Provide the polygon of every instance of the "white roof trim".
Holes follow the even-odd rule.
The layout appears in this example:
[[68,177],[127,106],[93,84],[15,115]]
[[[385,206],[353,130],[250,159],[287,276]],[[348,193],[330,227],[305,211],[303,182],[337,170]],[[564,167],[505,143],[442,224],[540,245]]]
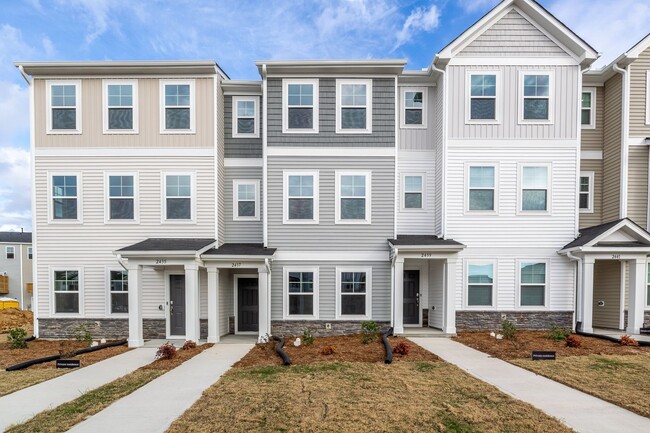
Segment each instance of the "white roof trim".
[[[609,237],[614,233],[622,229],[623,228],[627,228],[631,230],[644,240],[650,245],[650,235],[644,231],[628,220],[624,219],[614,226],[591,241],[582,246],[584,247],[594,247],[600,242]],[[601,246],[606,248],[606,245]]]

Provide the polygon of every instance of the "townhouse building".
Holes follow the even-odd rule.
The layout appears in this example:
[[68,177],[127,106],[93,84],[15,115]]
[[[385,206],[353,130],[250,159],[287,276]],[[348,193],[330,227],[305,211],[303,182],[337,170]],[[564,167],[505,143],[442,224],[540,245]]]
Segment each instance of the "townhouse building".
[[0,297],[7,297],[17,301],[20,309],[30,309],[32,302],[32,263],[34,251],[32,245],[32,233],[24,232],[0,232]]
[[345,60],[257,61],[260,81],[233,80],[213,61],[103,62],[21,62],[16,64],[30,84],[34,186],[35,286],[35,329],[40,337],[63,337],[84,322],[94,334],[111,338],[128,336],[131,347],[151,338],[181,338],[217,342],[224,334],[301,334],[307,327],[317,334],[357,332],[362,321],[372,320],[401,334],[433,328],[450,335],[461,329],[494,329],[506,318],[523,328],[541,329],[555,324],[592,331],[594,326],[621,328],[627,325],[607,319],[614,314],[628,317],[628,330],[637,333],[644,320],[648,251],[648,153],[644,136],[647,126],[647,44],[643,42],[604,70],[588,71],[599,53],[532,0],[505,0],[439,52],[425,70],[405,70],[405,60]]

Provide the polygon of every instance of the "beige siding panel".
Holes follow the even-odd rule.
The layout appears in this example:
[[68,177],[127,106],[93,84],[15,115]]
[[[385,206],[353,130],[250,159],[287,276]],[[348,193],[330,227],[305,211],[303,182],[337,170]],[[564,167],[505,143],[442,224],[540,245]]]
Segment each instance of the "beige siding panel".
[[631,137],[646,137],[650,136],[650,125],[646,125],[647,107],[647,101],[650,96],[647,91],[647,73],[650,69],[650,48],[644,51],[635,62],[630,65],[630,128],[629,132]]
[[234,293],[232,273],[228,270],[221,270],[219,273],[219,334],[224,335],[229,333],[229,317],[234,316]]
[[[593,317],[593,326],[598,327],[619,329],[620,321],[620,296],[621,274],[621,263],[618,261],[603,261],[597,260],[594,269]],[[604,306],[598,307],[598,301],[604,301]]]
[[587,213],[581,212],[579,216],[580,228],[595,226],[603,223],[602,215],[603,185],[603,175],[602,160],[581,160],[581,171],[590,171],[594,172],[594,185],[593,189],[594,193],[593,204],[593,213]]
[[[427,114],[427,128],[422,128],[418,129],[412,128],[404,128],[400,127],[399,132],[399,142],[400,150],[432,150],[434,146],[434,140],[433,136],[435,129],[436,121],[439,121],[442,113],[436,105],[437,100],[439,99],[437,94],[442,91],[435,87],[428,87]],[[403,102],[400,88],[399,92],[400,96],[400,119],[404,113]],[[417,88],[417,85],[412,86]]]
[[603,151],[603,133],[604,93],[604,87],[596,87],[596,117],[595,128],[591,129],[583,128],[581,131],[581,150],[586,151]]
[[642,227],[647,228],[648,200],[648,165],[649,157],[648,146],[639,146],[631,145],[629,149],[628,182],[628,214],[627,216]]
[[620,215],[620,173],[621,151],[621,112],[622,80],[620,75],[617,74],[606,82],[604,88],[605,92],[604,105],[605,109],[604,116],[604,127],[603,136],[604,140],[603,155],[603,221],[606,222],[618,219]]
[[570,57],[565,51],[519,13],[513,9],[461,51],[458,56],[483,57],[487,56],[518,57]]
[[103,123],[102,79],[94,78],[82,78],[82,134],[75,135],[67,134],[47,134],[46,115],[47,106],[46,79],[34,79],[35,99],[35,139],[36,147],[112,147],[138,148],[173,147],[179,148],[196,147],[214,147],[214,96],[212,78],[196,78],[195,98],[196,102],[196,122],[194,134],[160,134],[160,125],[159,85],[160,79],[170,79],[179,77],[161,77],[159,78],[138,78],[139,115],[139,134],[103,134]]

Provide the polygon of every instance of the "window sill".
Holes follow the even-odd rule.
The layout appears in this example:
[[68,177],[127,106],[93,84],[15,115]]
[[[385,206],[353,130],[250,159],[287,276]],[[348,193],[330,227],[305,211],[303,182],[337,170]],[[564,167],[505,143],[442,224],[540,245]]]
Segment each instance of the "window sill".
[[286,128],[288,129],[283,129],[282,132],[284,134],[318,134],[320,130],[316,129],[290,129]]
[[371,316],[350,315],[337,315],[335,320],[341,321],[352,320],[356,321],[357,320],[371,320]]
[[402,124],[401,126],[400,124],[400,129],[408,129],[423,130],[427,129],[427,125],[426,124],[422,125],[410,125]]
[[135,129],[130,129],[132,130],[105,130],[103,131],[103,135],[139,135],[139,131]]
[[140,224],[139,220],[128,220],[124,219],[124,220],[109,219],[105,219],[105,224],[114,225],[138,225]]
[[318,225],[320,221],[316,220],[283,220],[283,224],[290,225]]
[[424,207],[420,208],[407,208],[403,207],[400,209],[402,212],[415,213],[426,213],[427,211]]
[[500,125],[502,122],[500,120],[492,119],[481,120],[477,119],[466,119],[465,124],[468,125]]
[[594,125],[581,125],[581,129],[588,130],[592,130],[596,128],[596,126]]
[[233,134],[232,133],[231,138],[260,138],[260,135],[258,134]]
[[258,222],[260,221],[260,217],[234,217],[232,220],[232,221],[237,222]]
[[518,124],[521,125],[553,125],[554,123],[551,119],[545,120],[535,120],[519,119]]
[[192,129],[188,129],[186,130],[161,130],[160,133],[162,135],[195,135],[196,131]]
[[371,221],[369,220],[336,220],[335,223],[337,225],[371,225]]
[[294,315],[287,315],[283,317],[283,320],[290,321],[310,320],[319,320],[317,316],[308,316],[300,315],[302,316]]
[[47,130],[46,135],[81,135],[83,131],[79,130]]
[[335,134],[339,134],[343,135],[348,134],[354,135],[365,134],[372,134],[372,130],[368,130],[348,129],[337,129]]
[[592,209],[579,209],[579,213],[582,214],[593,214],[594,212],[594,210]]
[[83,221],[78,219],[52,219],[48,220],[49,225],[50,224],[60,224],[64,225],[75,224],[83,224]]
[[170,220],[164,219],[163,221],[162,219],[162,224],[179,225],[188,225],[197,224],[197,222],[193,220]]

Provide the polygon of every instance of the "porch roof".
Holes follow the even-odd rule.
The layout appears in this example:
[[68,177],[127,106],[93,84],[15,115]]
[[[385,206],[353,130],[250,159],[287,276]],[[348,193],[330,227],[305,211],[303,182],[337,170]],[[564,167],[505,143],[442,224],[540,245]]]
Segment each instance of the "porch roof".
[[[571,250],[580,250],[584,248],[594,247],[599,248],[650,248],[650,233],[632,220],[628,218],[623,218],[617,220],[595,226],[584,228],[580,230],[577,238],[563,247],[559,252],[562,253]],[[619,232],[624,236],[613,238],[612,236]]]
[[276,248],[269,248],[260,243],[226,243],[216,248],[212,248],[206,251],[202,255],[203,259],[207,256],[215,256],[218,258],[222,256],[260,256],[265,258],[273,256],[275,254]]
[[448,249],[464,249],[465,245],[452,239],[443,239],[433,235],[397,235],[396,239],[388,239],[389,244],[394,247],[412,247],[410,248],[419,247],[441,248]]
[[215,239],[207,238],[150,238],[117,250],[116,253],[130,255],[137,253],[150,253],[171,252],[175,254],[194,254],[210,246],[215,242]]

